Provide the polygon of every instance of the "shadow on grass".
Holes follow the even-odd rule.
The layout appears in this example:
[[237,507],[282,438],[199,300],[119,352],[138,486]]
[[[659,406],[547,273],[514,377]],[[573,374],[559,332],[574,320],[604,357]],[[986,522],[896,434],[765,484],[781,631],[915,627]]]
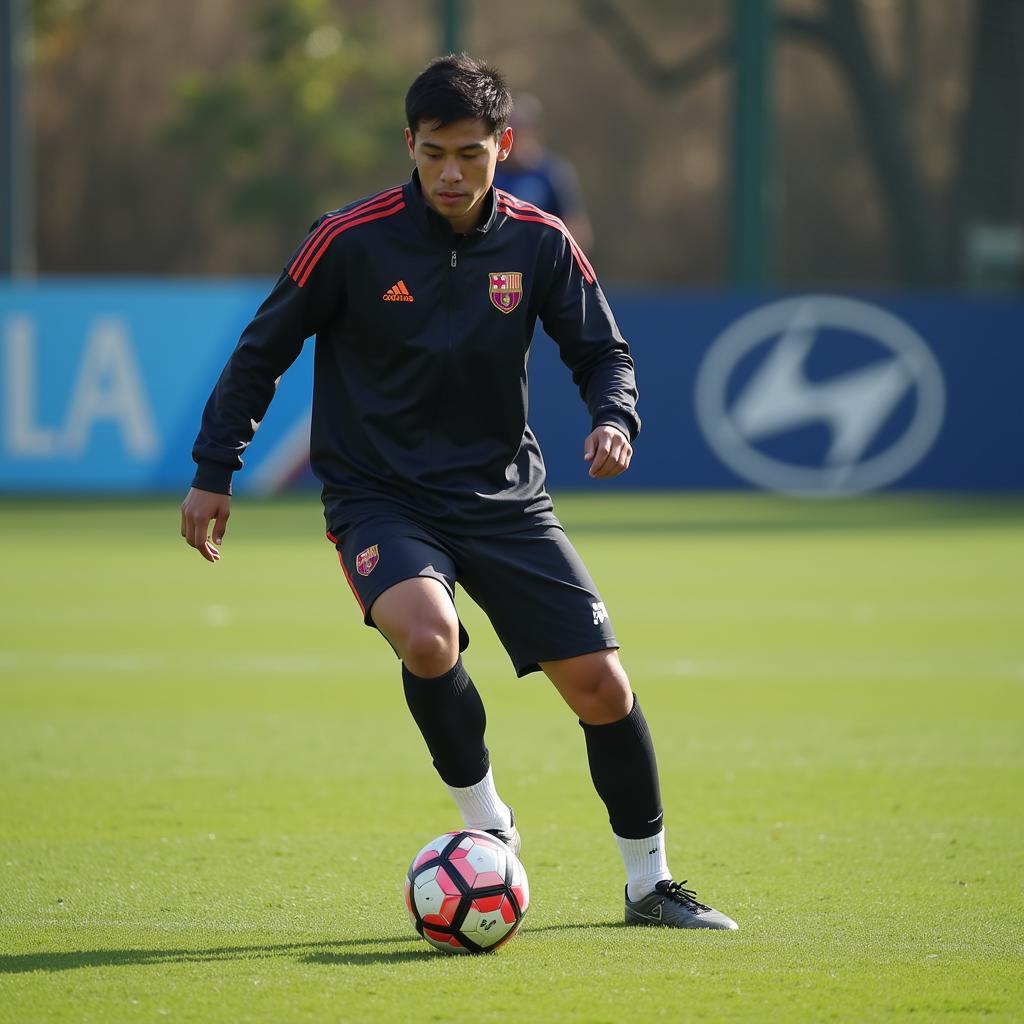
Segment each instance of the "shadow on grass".
[[[420,946],[413,950],[391,953],[384,953],[377,951],[364,951],[323,952],[313,953],[301,958],[304,963],[344,966],[369,966],[385,963],[410,962],[431,958],[437,954],[434,950]],[[563,925],[547,925],[534,928],[528,927],[519,933],[520,937],[528,938],[532,935],[544,932],[566,932],[590,929],[619,929],[627,926],[621,921]]]
[[[0,974],[39,971],[59,971],[92,967],[127,966],[174,963],[199,963],[234,960],[277,958],[297,955],[302,961],[315,962],[314,957],[344,957],[343,953],[331,950],[359,949],[359,962],[393,962],[397,960],[411,960],[430,955],[430,949],[417,950],[413,947],[420,941],[415,936],[292,943],[227,946],[204,948],[102,949],[0,955]],[[411,947],[392,952],[382,951],[378,947],[392,945]]]
[[[302,963],[332,966],[368,966],[426,961],[438,954],[413,935],[398,937],[372,938],[261,945],[244,945],[204,948],[104,949],[0,955],[0,975],[39,971],[54,972],[84,968],[155,965],[173,963],[205,963],[235,960],[253,960],[294,956]],[[527,929],[522,934],[595,928],[622,928],[623,924],[617,921],[567,925],[550,925]],[[382,946],[402,947],[383,951]]]

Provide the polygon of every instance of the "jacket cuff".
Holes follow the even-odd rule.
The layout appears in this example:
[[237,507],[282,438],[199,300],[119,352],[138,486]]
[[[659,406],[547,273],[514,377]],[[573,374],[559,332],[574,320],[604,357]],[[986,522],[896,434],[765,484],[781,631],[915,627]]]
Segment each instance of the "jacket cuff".
[[230,495],[232,491],[232,469],[219,463],[204,461],[198,463],[191,485],[194,488],[220,494]]
[[592,430],[603,425],[611,426],[621,431],[630,442],[634,439],[633,426],[632,422],[628,417],[612,412],[603,412],[594,419]]

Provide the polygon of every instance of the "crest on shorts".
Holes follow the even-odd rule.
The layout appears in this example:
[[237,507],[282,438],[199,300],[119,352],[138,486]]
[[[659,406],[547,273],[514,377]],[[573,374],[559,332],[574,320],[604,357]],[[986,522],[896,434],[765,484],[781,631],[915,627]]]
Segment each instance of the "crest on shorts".
[[378,545],[372,545],[358,554],[355,560],[355,564],[357,572],[364,577],[370,575],[379,562],[379,554]]
[[491,303],[502,313],[511,313],[519,304],[523,294],[522,280],[524,276],[519,272],[489,273],[489,295]]

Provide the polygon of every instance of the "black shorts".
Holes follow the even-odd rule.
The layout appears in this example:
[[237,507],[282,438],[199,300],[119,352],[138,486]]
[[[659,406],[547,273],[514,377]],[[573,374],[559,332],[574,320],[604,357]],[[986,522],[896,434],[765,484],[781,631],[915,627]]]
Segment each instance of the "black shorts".
[[[368,625],[373,626],[372,604],[384,591],[407,578],[424,577],[438,579],[455,602],[455,583],[459,584],[487,616],[520,677],[539,669],[539,662],[559,660],[618,646],[605,606],[587,570],[560,525],[545,521],[510,534],[491,536],[467,536],[426,527],[403,516],[390,513],[354,524],[340,536],[327,535],[335,542],[342,568]],[[465,650],[470,640],[460,620],[460,650]]]

